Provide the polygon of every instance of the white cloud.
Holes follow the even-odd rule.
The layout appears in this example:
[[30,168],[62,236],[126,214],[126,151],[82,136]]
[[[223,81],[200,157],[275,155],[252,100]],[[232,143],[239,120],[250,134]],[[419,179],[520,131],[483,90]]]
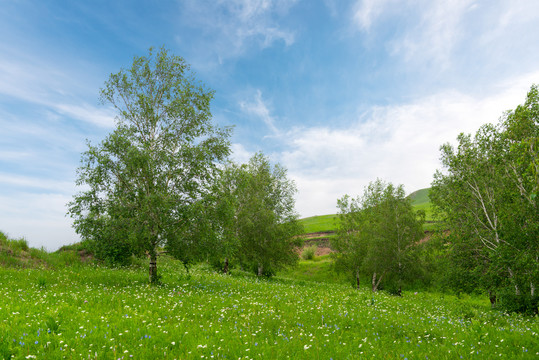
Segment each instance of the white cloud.
[[61,114],[74,119],[81,120],[100,127],[110,129],[114,127],[115,123],[115,111],[110,108],[99,108],[86,104],[79,105],[69,104],[55,104],[51,106]]
[[4,173],[0,173],[0,185],[6,185],[29,189],[45,190],[50,191],[57,193],[68,194],[73,194],[75,189],[75,184],[71,181],[58,181],[50,179],[37,178],[26,176],[11,174]]
[[516,60],[515,55],[522,49],[533,57],[535,53],[533,46],[537,41],[539,32],[530,31],[530,24],[536,24],[539,19],[539,2],[533,0],[501,1],[454,0],[440,1],[421,0],[405,3],[393,0],[358,0],[353,7],[352,21],[356,28],[364,34],[375,37],[381,34],[388,35],[386,31],[377,31],[389,26],[393,29],[388,37],[379,37],[371,40],[384,43],[389,54],[404,61],[408,66],[428,67],[434,68],[438,75],[454,66],[473,67],[477,61],[485,62],[485,66],[492,66],[498,64],[504,68],[510,68],[509,64],[518,65],[522,60]]
[[254,154],[245,149],[244,145],[237,143],[233,143],[235,144],[231,144],[231,150],[232,152],[231,157],[233,161],[239,164],[247,163],[249,160]]
[[[211,43],[201,50],[208,50],[215,51],[217,56],[220,60],[237,57],[245,53],[250,46],[254,45],[260,48],[266,48],[281,40],[287,47],[294,43],[295,37],[292,31],[281,26],[278,20],[287,14],[288,10],[294,5],[296,1],[263,0],[221,0],[216,2],[195,0],[182,3],[182,21],[198,29],[202,29],[206,37],[206,44]],[[181,42],[185,41],[181,37],[177,37],[177,41]]]
[[72,119],[86,122],[102,128],[111,128],[114,124],[114,112],[109,108],[104,108],[90,105],[81,99],[77,93],[80,82],[84,82],[82,74],[73,74],[68,70],[64,70],[50,64],[27,58],[29,55],[0,51],[0,93],[7,98],[15,98],[44,108],[51,113],[55,113],[66,116]]
[[281,154],[280,162],[286,167],[298,186],[297,208],[302,217],[335,212],[336,200],[344,194],[359,195],[368,183],[378,178],[398,184],[404,184],[408,193],[431,185],[433,172],[439,168],[439,147],[446,142],[454,142],[459,132],[474,133],[483,123],[496,123],[504,111],[511,109],[523,102],[530,85],[539,78],[538,72],[499,85],[494,92],[482,98],[454,91],[445,91],[416,100],[408,104],[372,108],[369,112],[358,117],[349,128],[333,129],[325,127],[309,128],[289,133],[288,150]]
[[450,65],[452,52],[455,46],[459,41],[464,40],[464,33],[461,24],[463,16],[473,6],[474,0],[453,0],[451,1],[438,1],[422,3],[417,6],[423,11],[418,11],[420,18],[417,25],[406,31],[403,37],[395,40],[392,45],[392,52],[396,55],[402,55],[408,60],[412,60],[420,58],[437,61],[442,69]]
[[362,31],[368,32],[372,25],[388,6],[392,0],[361,0],[356,3],[354,8],[353,15],[353,20]]
[[262,94],[260,90],[257,90],[254,98],[253,102],[241,101],[239,105],[244,112],[249,115],[253,115],[263,121],[272,133],[274,135],[279,135],[280,132],[275,125],[275,121],[268,108],[262,97]]

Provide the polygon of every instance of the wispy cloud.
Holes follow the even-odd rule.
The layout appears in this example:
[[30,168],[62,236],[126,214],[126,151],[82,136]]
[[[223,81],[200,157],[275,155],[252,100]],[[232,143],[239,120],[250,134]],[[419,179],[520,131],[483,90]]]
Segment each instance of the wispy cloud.
[[447,67],[450,63],[452,50],[459,41],[465,38],[461,24],[462,18],[468,11],[473,10],[475,0],[427,1],[418,1],[404,6],[400,2],[392,0],[361,0],[356,3],[353,14],[353,20],[360,31],[369,33],[372,28],[378,25],[387,27],[387,23],[382,23],[382,19],[395,19],[393,26],[397,26],[397,33],[387,44],[391,55],[399,56],[409,61],[416,61],[420,59],[431,61],[436,61],[441,68]]
[[445,142],[454,142],[460,132],[473,133],[484,123],[496,123],[504,111],[511,109],[523,101],[531,83],[539,77],[539,73],[532,73],[500,86],[496,91],[485,97],[478,97],[456,91],[445,91],[419,99],[407,104],[371,108],[367,113],[349,116],[354,119],[349,127],[337,129],[326,127],[305,128],[301,131],[294,131],[287,134],[289,148],[282,153],[280,160],[298,184],[299,192],[297,207],[303,217],[334,212],[337,198],[345,194],[356,195],[361,193],[363,187],[378,177],[396,184],[404,184],[408,192],[430,186],[434,171],[439,168],[439,147]]
[[75,193],[75,185],[73,181],[59,181],[51,179],[47,179],[11,174],[0,172],[0,184],[5,187],[6,186],[25,189],[31,189],[48,192],[61,193],[68,195]]
[[257,90],[252,102],[242,101],[239,103],[240,107],[247,115],[256,117],[262,120],[268,128],[271,131],[272,135],[280,135],[280,131],[278,129],[275,125],[275,120],[263,99],[261,91]]
[[[183,22],[198,30],[202,29],[206,45],[206,51],[215,51],[220,61],[237,57],[248,51],[249,47],[254,46],[258,49],[270,47],[277,42],[283,42],[287,47],[295,42],[295,36],[293,31],[282,26],[279,21],[281,17],[285,16],[296,1],[274,0],[232,0],[206,1],[193,0],[182,2],[181,15]],[[188,40],[178,37],[177,40],[181,43]]]
[[461,41],[465,40],[467,34],[463,31],[462,20],[465,14],[469,11],[473,11],[474,0],[454,0],[452,1],[429,2],[420,5],[425,7],[424,11],[418,12],[421,14],[417,24],[409,29],[402,38],[397,38],[392,45],[392,54],[399,56],[403,56],[409,61],[415,61],[419,58],[427,59],[438,63],[438,67],[443,69],[451,65],[453,48]]
[[367,32],[370,30],[371,26],[378,18],[388,7],[389,3],[393,0],[359,0],[355,5],[353,11],[353,19],[356,24],[360,30]]
[[[530,32],[529,24],[539,21],[539,2],[532,0],[520,0],[508,2],[501,0],[488,1],[466,0],[433,1],[423,0],[405,3],[393,0],[358,0],[353,7],[352,22],[361,33],[368,36],[387,36],[388,32],[378,30],[391,28],[389,37],[379,37],[374,40],[384,43],[389,54],[411,66],[423,67],[428,66],[438,72],[454,67],[456,62],[461,66],[473,67],[475,61],[491,64],[505,64],[510,61],[519,48],[530,49],[536,42],[538,37],[537,33]],[[515,51],[508,51],[509,47]]]
[[242,144],[237,143],[233,143],[232,145],[231,143],[231,153],[232,151],[231,157],[233,161],[240,164],[247,163],[249,160],[254,154],[246,149],[245,148]]

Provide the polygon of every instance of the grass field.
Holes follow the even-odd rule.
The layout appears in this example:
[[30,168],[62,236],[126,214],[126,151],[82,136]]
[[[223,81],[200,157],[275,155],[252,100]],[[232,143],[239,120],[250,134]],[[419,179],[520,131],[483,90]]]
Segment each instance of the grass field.
[[302,281],[308,281],[332,283],[348,284],[349,282],[346,276],[342,274],[338,274],[333,271],[333,261],[330,257],[330,255],[325,255],[323,256],[317,257],[313,260],[300,260],[297,266],[283,270],[278,275],[283,278],[288,279]]
[[339,359],[382,358],[386,359],[533,358],[539,355],[539,324],[537,318],[528,318],[491,311],[485,299],[466,298],[462,299],[437,294],[404,292],[403,297],[394,297],[381,293],[373,294],[366,288],[357,292],[350,285],[331,282],[317,282],[280,277],[264,281],[239,271],[228,277],[198,267],[189,278],[180,264],[169,259],[160,259],[159,269],[163,275],[163,285],[154,287],[147,284],[145,268],[110,269],[97,266],[83,265],[54,270],[0,268],[0,358],[31,359],[149,359],[255,359]]
[[299,221],[303,224],[305,233],[312,233],[321,232],[334,231],[336,228],[337,215],[333,214],[334,215],[327,215],[315,216],[302,219]]
[[[304,227],[304,233],[308,234],[309,233],[335,231],[337,226],[338,218],[337,214],[332,214],[328,215],[322,215],[305,218],[300,220]],[[424,225],[425,230],[433,231],[437,228],[437,224],[432,223],[433,220],[432,207],[428,194],[430,189],[427,188],[416,191],[409,195],[412,200],[413,209],[417,210],[421,210],[425,211],[426,217],[426,221],[430,221]]]

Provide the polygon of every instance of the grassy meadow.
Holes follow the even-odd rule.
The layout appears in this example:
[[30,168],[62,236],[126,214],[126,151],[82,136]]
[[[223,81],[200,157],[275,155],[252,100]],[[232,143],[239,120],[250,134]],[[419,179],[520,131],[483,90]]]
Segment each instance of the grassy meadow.
[[[372,293],[367,283],[356,291],[347,275],[334,273],[330,255],[316,256],[310,260],[300,260],[297,266],[281,271],[272,279],[259,278],[234,268],[230,275],[222,275],[202,263],[187,273],[181,263],[165,256],[159,259],[158,268],[163,277],[160,285],[149,286],[146,260],[134,260],[132,267],[108,268],[94,262],[81,244],[68,246],[55,253],[29,248],[24,239],[11,239],[0,233],[0,359],[290,359],[454,359],[539,358],[539,319],[492,310],[487,297],[459,296],[426,292],[403,292],[402,298],[382,292]],[[335,214],[303,219],[307,233],[332,231],[335,227]],[[430,206],[423,193],[416,194],[413,206]]]
[[[539,323],[537,319],[505,314],[490,310],[487,299],[462,298],[430,293],[404,293],[402,297],[370,292],[367,287],[358,291],[339,279],[327,278],[328,268],[310,277],[290,272],[265,281],[237,270],[230,275],[221,275],[199,265],[188,275],[180,264],[172,259],[161,258],[158,266],[163,277],[161,286],[149,286],[144,262],[129,268],[113,269],[80,263],[56,269],[27,269],[0,268],[0,358],[31,359],[148,359],[256,359],[347,359],[370,358],[398,359],[509,358],[533,358],[539,355]],[[325,260],[319,259],[310,263],[323,265]],[[309,261],[303,261],[304,268],[309,267]]]
[[336,228],[336,221],[338,221],[337,214],[329,215],[314,216],[300,219],[300,221],[304,227],[304,233],[312,233],[334,231]]

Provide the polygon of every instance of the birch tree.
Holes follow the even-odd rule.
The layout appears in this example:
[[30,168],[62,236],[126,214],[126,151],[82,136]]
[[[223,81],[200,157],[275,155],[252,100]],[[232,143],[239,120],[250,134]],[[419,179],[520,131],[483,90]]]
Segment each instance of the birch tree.
[[404,281],[413,271],[416,263],[414,256],[414,245],[423,237],[424,212],[414,212],[411,205],[411,200],[406,196],[402,185],[396,187],[392,184],[377,180],[367,186],[362,197],[352,198],[347,195],[338,200],[339,214],[337,237],[333,240],[332,245],[337,252],[336,256],[337,264],[354,272],[358,288],[360,281],[360,275],[364,274],[369,276],[371,280],[372,291],[377,291],[383,279],[390,279],[396,287],[396,292],[400,294],[401,288]]
[[77,181],[83,188],[69,204],[69,212],[74,220],[74,228],[82,237],[98,245],[121,243],[124,254],[148,255],[150,261],[149,272],[150,281],[155,282],[158,278],[156,263],[159,249],[164,247],[177,257],[188,259],[188,253],[198,251],[199,244],[193,234],[200,208],[200,202],[208,192],[218,164],[229,154],[229,130],[217,128],[212,122],[210,105],[214,92],[196,81],[184,59],[178,56],[169,55],[165,48],[156,52],[151,48],[148,56],[135,57],[132,66],[110,76],[101,92],[101,101],[117,110],[116,127],[99,145],[88,144],[88,150],[83,153]]
[[[494,305],[493,293],[505,294],[506,302],[535,303],[537,299],[535,287],[539,280],[539,215],[537,204],[539,158],[538,154],[539,136],[539,100],[537,86],[532,86],[525,103],[506,113],[497,125],[483,125],[474,136],[462,134],[458,135],[456,148],[446,143],[441,148],[442,171],[436,172],[431,193],[431,199],[451,231],[448,241],[455,250],[466,248],[475,259],[475,272],[490,293]],[[510,287],[517,300],[506,294]]]
[[279,165],[271,166],[270,161],[259,152],[252,157],[248,163],[240,167],[237,173],[240,183],[236,188],[240,191],[236,192],[235,225],[240,247],[238,256],[244,265],[250,267],[260,276],[270,273],[284,266],[295,264],[299,259],[296,249],[303,242],[296,236],[302,233],[302,228],[297,219],[294,196],[297,191],[294,182],[288,179],[285,169]]

